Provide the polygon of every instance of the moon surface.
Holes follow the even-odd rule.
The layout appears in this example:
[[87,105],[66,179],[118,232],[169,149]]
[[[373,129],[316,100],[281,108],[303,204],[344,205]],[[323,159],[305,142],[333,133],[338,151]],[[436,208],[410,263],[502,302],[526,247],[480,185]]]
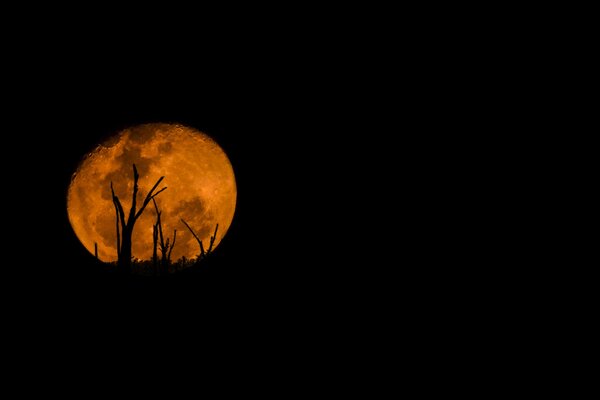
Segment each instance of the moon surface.
[[[216,225],[220,224],[213,249],[217,247],[233,221],[236,204],[237,190],[233,168],[225,152],[207,135],[195,129],[177,124],[153,123],[136,126],[123,130],[99,145],[83,158],[71,180],[67,196],[67,208],[69,221],[75,233],[85,248],[94,255],[96,242],[99,259],[106,262],[117,261],[115,214],[110,185],[111,181],[122,204],[127,219],[131,205],[133,189],[133,163],[137,168],[140,176],[138,184],[137,205],[138,211],[148,192],[161,176],[165,177],[157,189],[168,187],[155,198],[160,211],[164,236],[173,239],[173,230],[177,230],[176,242],[171,257],[173,262],[184,256],[189,259],[196,257],[201,252],[198,243],[180,220],[184,219],[207,247]],[[156,222],[156,211],[151,201],[135,224],[132,240],[132,256],[142,261],[151,259],[153,251],[153,226]]]

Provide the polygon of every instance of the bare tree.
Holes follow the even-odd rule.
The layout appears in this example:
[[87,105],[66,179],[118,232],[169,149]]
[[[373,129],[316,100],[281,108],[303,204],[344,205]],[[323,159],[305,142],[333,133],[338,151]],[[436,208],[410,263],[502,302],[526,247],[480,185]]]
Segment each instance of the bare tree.
[[199,261],[203,259],[207,256],[212,252],[213,247],[216,237],[218,229],[218,224],[216,224],[216,229],[215,227],[214,235],[210,237],[209,247],[208,248],[206,252],[205,250],[202,241],[196,234],[190,226],[182,219],[181,220],[192,234],[197,241],[198,241],[200,249],[200,255],[199,255],[197,260]]
[[119,198],[115,194],[111,180],[111,187],[112,197],[116,212],[118,268],[124,272],[131,272],[132,244],[132,236],[135,223],[141,215],[150,201],[167,188],[165,187],[159,190],[155,194],[154,192],[160,183],[164,178],[164,176],[160,177],[146,196],[139,210],[138,211],[136,202],[137,198],[139,175],[135,164],[133,164],[134,182],[131,207],[127,220],[125,218],[125,214]]
[[166,274],[168,272],[168,268],[171,262],[171,253],[175,244],[177,231],[176,229],[174,230],[173,241],[174,242],[170,243],[170,238],[164,239],[162,227],[161,217],[161,213],[156,202],[154,198],[152,200],[156,210],[157,216],[157,221],[153,228],[153,241],[154,245],[153,254],[153,258],[155,269],[155,271],[158,271],[157,254],[157,246],[158,238],[160,238],[161,263],[161,267],[162,273]]

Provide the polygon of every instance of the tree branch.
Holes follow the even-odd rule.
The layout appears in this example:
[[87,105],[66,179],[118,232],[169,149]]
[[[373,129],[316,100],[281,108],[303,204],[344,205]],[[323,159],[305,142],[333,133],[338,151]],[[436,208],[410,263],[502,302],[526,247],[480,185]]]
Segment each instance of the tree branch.
[[138,189],[139,174],[135,165],[134,163],[133,165],[134,179],[134,185],[132,197],[132,202],[129,214],[128,219],[127,225],[129,226],[132,222],[135,223],[135,221],[138,217],[138,215],[136,215],[136,205]]
[[153,193],[156,188],[164,178],[164,176],[161,176],[152,188],[148,193],[140,209],[135,216],[136,220],[141,215],[147,205],[150,201],[151,200],[163,191],[167,189],[167,187],[165,187],[158,191],[157,193],[153,194]]
[[206,255],[202,241],[200,239],[199,244],[200,242],[200,248],[201,252],[200,257],[202,258]]
[[157,192],[153,195],[152,194],[151,199],[155,199],[153,198],[155,197],[163,191],[167,189],[167,187],[163,187],[162,189]]
[[216,224],[216,226],[214,234],[210,239],[210,244],[208,249],[207,254],[211,252],[216,238],[218,228],[218,224]]
[[173,242],[172,242],[169,250],[167,256],[167,260],[169,260],[170,262],[171,257],[171,253],[175,244],[176,240],[177,229],[174,230]]
[[156,224],[158,227],[160,238],[160,244],[161,250],[164,254],[165,249],[165,245],[163,235],[161,219],[161,213],[158,208],[157,204],[154,198],[152,198],[153,203],[155,207],[157,215],[157,222]]
[[125,228],[124,211],[119,199],[115,194],[112,181],[111,182],[111,189],[114,207],[115,207],[116,219],[116,224],[117,246],[117,256],[120,257],[121,247],[119,224],[119,219],[121,222],[121,229],[124,230]]
[[202,242],[199,238],[195,233],[191,227],[182,219],[181,220],[192,234],[197,241],[198,241],[201,251],[201,256],[204,255],[204,250]]

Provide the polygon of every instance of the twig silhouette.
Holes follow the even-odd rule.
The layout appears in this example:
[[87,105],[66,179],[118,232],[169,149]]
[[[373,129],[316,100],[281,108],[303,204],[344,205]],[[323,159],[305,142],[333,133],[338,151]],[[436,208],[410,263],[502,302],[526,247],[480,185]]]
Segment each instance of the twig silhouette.
[[156,259],[157,237],[160,237],[161,264],[163,272],[166,274],[168,271],[168,267],[171,262],[171,253],[175,244],[177,231],[176,229],[174,230],[173,241],[171,244],[169,238],[164,240],[161,217],[161,212],[158,207],[156,200],[152,197],[153,204],[154,204],[157,216],[157,221],[153,228],[154,255],[153,253],[155,266],[157,263]]
[[218,224],[216,224],[216,229],[215,227],[214,235],[210,237],[209,247],[206,252],[205,250],[202,241],[196,234],[193,230],[189,225],[189,224],[182,219],[181,220],[188,229],[192,234],[197,241],[198,241],[200,249],[200,254],[198,257],[198,261],[202,260],[212,252],[213,247],[216,237],[218,229]]

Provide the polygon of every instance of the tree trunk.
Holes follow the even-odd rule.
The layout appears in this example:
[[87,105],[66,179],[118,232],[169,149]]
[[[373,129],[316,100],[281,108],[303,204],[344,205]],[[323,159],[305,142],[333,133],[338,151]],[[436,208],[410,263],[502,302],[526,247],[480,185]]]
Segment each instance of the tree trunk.
[[168,274],[168,267],[169,263],[165,252],[164,254],[163,252],[161,262],[163,276]]
[[120,256],[118,260],[118,264],[120,271],[126,273],[130,273],[132,268],[131,257],[132,259],[132,229],[126,229],[122,231],[121,244],[121,249]]

